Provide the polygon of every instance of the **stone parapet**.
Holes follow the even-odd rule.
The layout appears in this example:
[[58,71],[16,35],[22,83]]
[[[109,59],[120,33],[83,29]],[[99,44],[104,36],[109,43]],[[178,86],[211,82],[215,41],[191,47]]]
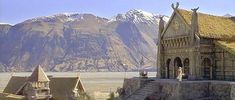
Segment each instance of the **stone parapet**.
[[[210,80],[204,81],[184,81],[180,82],[176,80],[172,79],[156,79],[153,81],[149,81],[136,78],[132,78],[134,79],[128,79],[129,82],[126,81],[125,85],[124,90],[126,86],[127,87],[133,87],[131,88],[127,88],[126,91],[133,91],[129,93],[131,94],[126,94],[125,98],[122,99],[126,100],[143,100],[147,98],[150,98],[146,100],[235,100],[235,82],[227,81],[214,81]],[[141,85],[141,81],[147,83],[143,83],[146,85]],[[129,86],[128,82],[129,83],[131,84]]]
[[149,82],[154,80],[150,78],[133,77],[135,78],[124,79],[123,88],[125,92],[125,97],[126,97],[132,94],[139,89],[145,86],[145,84],[149,83]]

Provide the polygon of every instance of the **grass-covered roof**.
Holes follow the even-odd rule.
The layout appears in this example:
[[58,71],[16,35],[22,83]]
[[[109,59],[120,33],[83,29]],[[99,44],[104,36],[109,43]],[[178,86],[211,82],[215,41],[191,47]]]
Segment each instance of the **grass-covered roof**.
[[[205,14],[198,12],[198,19],[199,33],[200,37],[211,38],[213,38],[223,40],[235,40],[235,19],[231,17],[216,16],[207,14]],[[177,10],[179,13],[185,20],[189,25],[191,25],[192,11],[183,10],[181,9],[177,9]]]
[[229,41],[215,41],[214,43],[227,51],[234,55],[235,55],[235,42]]

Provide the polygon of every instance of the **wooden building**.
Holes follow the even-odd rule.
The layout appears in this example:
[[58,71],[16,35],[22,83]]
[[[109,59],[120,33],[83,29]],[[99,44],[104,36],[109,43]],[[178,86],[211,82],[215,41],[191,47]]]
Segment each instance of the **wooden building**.
[[39,66],[37,66],[31,75],[32,76],[27,77],[17,76],[12,76],[3,92],[4,95],[4,93],[9,95],[10,94],[15,95],[14,97],[18,96],[22,98],[22,96],[27,100],[77,100],[77,98],[81,95],[79,94],[85,93],[85,90],[83,86],[79,77],[57,77],[49,76],[49,77],[44,73],[43,69]]
[[193,80],[197,79],[216,80],[235,80],[235,17],[231,17],[217,16],[206,14],[198,12],[198,8],[193,9],[190,11],[178,8],[179,4],[173,5],[172,3],[173,12],[170,19],[166,25],[163,20],[160,20],[159,30],[158,53],[158,72],[157,76],[163,78],[168,78],[172,79],[176,78],[177,74],[178,67],[182,67],[185,74],[184,78]]

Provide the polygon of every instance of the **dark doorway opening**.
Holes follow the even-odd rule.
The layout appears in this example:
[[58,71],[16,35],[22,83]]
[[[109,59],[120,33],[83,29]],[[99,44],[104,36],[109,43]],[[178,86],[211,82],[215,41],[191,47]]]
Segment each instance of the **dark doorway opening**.
[[170,63],[171,59],[168,59],[166,63],[167,67],[166,65],[167,74],[166,72],[166,78],[168,78],[169,80],[170,76]]
[[176,78],[178,75],[177,74],[179,67],[183,67],[182,64],[182,62],[180,58],[178,57],[177,56],[174,60],[174,77]]

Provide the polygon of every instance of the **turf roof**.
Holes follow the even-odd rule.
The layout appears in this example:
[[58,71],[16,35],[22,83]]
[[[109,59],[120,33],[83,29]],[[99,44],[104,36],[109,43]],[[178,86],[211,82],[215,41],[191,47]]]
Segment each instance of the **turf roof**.
[[234,55],[235,55],[235,42],[227,41],[215,41],[214,43],[227,51]]
[[[234,40],[235,42],[235,19],[233,17],[229,17],[217,16],[206,14],[198,12],[198,21],[199,33],[200,37],[211,38],[223,40]],[[177,10],[179,13],[185,20],[189,25],[191,25],[192,11],[189,11],[181,9],[177,9]]]

